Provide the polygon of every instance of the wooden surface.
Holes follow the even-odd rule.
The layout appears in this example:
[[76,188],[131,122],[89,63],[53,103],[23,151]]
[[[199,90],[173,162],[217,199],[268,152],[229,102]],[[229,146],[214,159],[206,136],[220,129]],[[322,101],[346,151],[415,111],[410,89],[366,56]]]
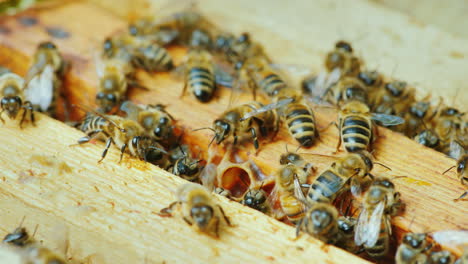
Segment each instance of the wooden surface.
[[[329,246],[329,252],[320,250],[316,242],[293,242],[293,228],[219,197],[222,205],[238,227],[226,230],[219,242],[195,233],[183,221],[158,217],[153,214],[174,199],[171,190],[182,181],[158,169],[134,160],[125,160],[122,165],[117,164],[117,150],[112,148],[104,163],[96,167],[103,144],[69,148],[82,133],[43,116],[35,128],[29,127],[20,132],[12,122],[0,130],[2,156],[0,162],[5,165],[0,192],[2,207],[7,209],[0,212],[2,234],[12,230],[23,216],[27,215],[26,225],[31,229],[37,222],[41,225],[37,237],[44,240],[58,224],[68,228],[72,255],[76,261],[97,252],[109,263],[149,259],[182,263],[186,260],[181,252],[190,252],[190,260],[201,262],[236,262],[240,259],[249,262],[277,262],[310,260],[310,256],[317,256],[317,264],[325,257],[332,263],[341,263],[348,255]],[[387,130],[381,129],[381,137],[376,143],[376,159],[392,168],[390,175],[405,175],[409,177],[395,180],[407,208],[406,214],[393,220],[399,234],[406,230],[414,217],[413,231],[430,231],[468,228],[466,202],[452,202],[464,190],[454,174],[440,175],[455,162],[440,154],[418,145],[411,140]],[[66,97],[74,103],[91,104],[94,98],[96,78],[90,50],[100,46],[100,38],[125,27],[124,21],[89,4],[79,3],[67,5],[38,14],[29,13],[39,18],[40,25],[28,28],[20,25],[15,18],[4,19],[1,25],[10,29],[12,33],[0,35],[0,64],[10,66],[15,72],[24,73],[37,43],[48,38],[43,25],[58,25],[72,35],[67,39],[53,39],[68,59],[72,60],[73,68],[67,79]],[[389,54],[381,65],[384,72],[391,73],[389,58],[397,59],[402,67],[411,67],[415,72],[404,78],[411,82],[425,76],[429,91],[437,92],[442,86],[449,93],[454,91],[453,84],[461,80],[461,66],[466,66],[466,59],[456,59],[447,55],[454,47],[466,55],[463,40],[448,42],[443,33],[433,29],[425,30],[402,19],[398,14],[356,1],[373,18],[384,14],[388,19],[387,29],[396,24],[406,28],[408,32],[402,33],[392,53],[387,53],[391,47],[386,38],[367,38],[357,41],[357,50],[365,55],[366,60],[376,63],[383,54]],[[337,31],[318,32],[318,26],[299,27],[299,18],[289,19],[291,24],[275,24],[266,10],[249,8],[252,15],[239,17],[223,10],[240,10],[234,6],[246,4],[238,1],[230,3],[204,5],[205,11],[219,21],[222,16],[226,29],[238,32],[249,29],[278,60],[290,63],[302,63],[318,68],[324,54],[336,39]],[[177,101],[183,85],[168,74],[150,75],[142,72],[138,77],[151,91],[131,90],[130,97],[140,103],[168,103],[168,111],[175,116],[179,123],[189,129],[207,126],[227,107],[228,91],[223,91],[213,103],[202,105],[188,95]],[[250,156],[262,169],[269,176],[278,168],[278,156],[285,151],[285,142],[294,145],[286,131],[281,130],[275,143],[265,145],[257,156]],[[72,168],[72,172],[51,178],[51,168],[38,166],[30,161],[31,155],[57,156]],[[321,142],[309,150],[300,151],[331,155],[336,145],[337,131],[332,127],[323,133]],[[443,81],[427,67],[418,67],[419,60],[412,63],[406,55],[413,50],[419,52],[411,55],[436,67],[445,67],[443,73],[450,72]],[[310,8],[314,13],[311,19],[329,22],[332,8],[320,1],[313,1],[323,12]],[[212,134],[200,131],[188,133],[188,140],[205,149]],[[412,49],[410,36],[424,40],[439,39],[439,48]],[[336,116],[332,110],[316,108],[319,127],[324,127]],[[306,156],[320,171],[332,163],[334,158]],[[274,15],[288,17],[297,10],[291,6]],[[91,19],[79,21],[68,19],[79,14],[85,14]],[[171,50],[180,60],[183,50],[175,48]],[[299,33],[288,29],[297,27],[305,31]],[[383,169],[376,166],[375,173],[384,173]],[[428,63],[443,58],[442,64]],[[352,258],[349,262],[360,263],[359,259]],[[34,175],[28,178],[28,170],[32,170]],[[383,45],[370,45],[377,40]],[[31,180],[22,183],[24,177]],[[353,19],[349,24],[359,23]]]

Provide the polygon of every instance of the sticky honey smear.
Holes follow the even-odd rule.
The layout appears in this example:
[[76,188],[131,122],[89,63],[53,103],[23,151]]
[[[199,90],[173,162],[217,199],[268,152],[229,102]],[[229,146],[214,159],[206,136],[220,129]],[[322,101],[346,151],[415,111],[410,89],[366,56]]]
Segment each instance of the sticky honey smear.
[[18,172],[18,182],[24,184],[37,180],[41,180],[59,177],[72,172],[72,168],[64,161],[53,155],[34,154],[29,158],[28,162],[31,166],[30,169],[25,170]]

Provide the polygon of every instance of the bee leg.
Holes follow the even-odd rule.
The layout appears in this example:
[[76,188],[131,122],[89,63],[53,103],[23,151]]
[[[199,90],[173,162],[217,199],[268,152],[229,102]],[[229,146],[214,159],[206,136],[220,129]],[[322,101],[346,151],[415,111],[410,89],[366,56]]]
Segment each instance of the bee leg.
[[255,128],[252,127],[250,130],[251,130],[252,137],[255,149],[258,150],[259,148],[259,144]]
[[465,191],[461,196],[453,200],[456,202],[463,199],[464,198],[468,195],[468,191]]
[[184,80],[184,84],[182,92],[179,98],[182,98],[185,94],[187,89],[188,83],[188,74],[185,74]]
[[2,117],[4,111],[6,111],[2,109],[2,111],[0,113],[0,120],[4,125],[5,121]]
[[[98,133],[102,132],[102,129],[97,129],[99,130],[94,130],[90,132],[87,133],[87,136],[81,138],[77,140],[78,145],[81,144],[88,143],[91,139],[93,136],[94,135],[98,134]],[[75,144],[71,144],[73,145],[69,145],[72,146],[77,145]]]
[[109,137],[106,142],[106,145],[104,150],[102,154],[102,158],[97,162],[100,163],[101,163],[107,154],[108,150],[113,142],[112,138],[110,137]]
[[124,153],[127,147],[127,144],[123,144],[121,148],[121,152],[120,156],[119,163],[121,163],[123,156]]
[[219,222],[220,222],[218,217],[216,217],[215,230],[215,237],[218,238],[219,238]]
[[237,134],[236,136],[234,133],[234,138],[233,145],[236,145],[238,140]]
[[223,217],[223,218],[227,225],[232,227],[233,226],[230,221],[230,220],[226,215],[223,209],[220,205],[217,205],[217,206],[219,209]]
[[340,152],[339,151],[342,141],[341,143],[342,140],[341,139],[341,130],[339,134],[338,143],[336,149],[334,153]]
[[[20,128],[22,128],[22,125],[25,119],[26,115],[28,111],[31,111],[31,113],[33,112],[33,108],[31,103],[28,101],[27,101],[23,104],[22,108],[24,109],[20,123]],[[31,119],[31,123],[32,121],[33,125],[35,125],[34,120],[35,119]]]
[[172,216],[172,213],[173,207],[181,203],[179,201],[175,201],[171,203],[168,207],[161,209],[159,213],[156,213],[160,216],[165,217]]
[[192,226],[193,224],[187,217],[183,217],[183,219],[188,225]]

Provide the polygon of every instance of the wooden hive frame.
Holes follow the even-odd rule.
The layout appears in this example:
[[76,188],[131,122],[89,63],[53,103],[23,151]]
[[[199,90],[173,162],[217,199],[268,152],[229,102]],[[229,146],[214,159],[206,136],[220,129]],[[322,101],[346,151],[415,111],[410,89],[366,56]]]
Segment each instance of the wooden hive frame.
[[[82,134],[76,130],[50,118],[40,115],[36,127],[29,126],[21,131],[14,122],[9,122],[0,129],[2,174],[0,180],[0,234],[10,232],[25,215],[25,226],[31,230],[36,223],[40,226],[36,237],[49,246],[54,243],[49,239],[57,227],[65,227],[70,245],[68,254],[76,263],[95,253],[106,263],[162,262],[173,263],[243,262],[274,263],[314,261],[318,263],[364,263],[365,261],[334,247],[325,246],[306,235],[296,241],[294,228],[224,198],[215,197],[237,227],[223,229],[220,240],[197,234],[179,218],[160,218],[154,214],[174,200],[173,191],[184,181],[158,168],[125,156],[123,163],[118,165],[118,151],[112,148],[103,164],[96,164],[103,147],[101,143],[70,147]],[[358,28],[363,22],[361,14],[369,15],[370,21],[377,21],[377,26],[370,27],[374,41],[359,40],[357,50],[361,50],[367,62],[381,63],[382,72],[390,74],[394,66],[392,59],[400,62],[397,77],[418,82],[434,94],[440,94],[440,89],[444,88],[448,100],[463,77],[462,69],[467,63],[451,53],[468,54],[468,43],[432,28],[414,24],[410,19],[364,1],[356,1],[351,8],[359,18],[340,25],[351,34],[350,39],[358,35],[352,28]],[[37,44],[49,38],[44,27],[58,26],[71,34],[66,39],[53,39],[73,66],[66,80],[65,95],[70,102],[90,105],[94,97],[96,80],[91,50],[98,47],[102,38],[127,27],[125,21],[88,3],[78,2],[26,14],[39,18],[39,25],[27,27],[18,22],[17,17],[3,18],[0,25],[10,33],[0,33],[0,64],[10,67],[14,71],[24,75]],[[381,129],[380,136],[375,146],[376,159],[392,168],[392,174],[410,176],[398,180],[397,186],[407,207],[404,215],[393,220],[398,236],[407,231],[409,223],[414,219],[411,230],[426,231],[468,228],[466,202],[453,203],[453,199],[464,190],[453,174],[443,176],[441,172],[453,165],[453,161],[436,152],[418,145],[409,139],[385,129]],[[242,9],[249,5],[243,2],[227,3],[210,2],[200,8],[216,21],[222,21],[226,29],[236,32],[247,30],[255,36],[278,61],[296,63],[319,68],[325,51],[329,49],[337,38],[338,22],[331,22],[326,15],[340,17],[340,13],[329,2],[316,0],[311,3],[301,3],[310,10],[318,9],[308,28],[300,27],[310,13],[289,7],[267,13],[261,3],[252,4],[249,15],[225,11]],[[166,73],[152,75],[142,72],[137,76],[151,91],[131,90],[130,99],[142,103],[170,102],[168,109],[186,129],[191,129],[209,125],[213,119],[226,109],[228,92],[220,92],[219,99],[203,106],[188,95],[178,101],[182,84]],[[278,168],[277,159],[284,150],[285,143],[295,144],[283,129],[277,137],[278,141],[265,145],[257,156],[251,155],[251,159],[261,167],[265,174],[270,175]],[[309,150],[314,153],[331,154],[336,146],[337,131],[331,128],[324,132],[320,143]],[[207,132],[187,134],[187,141],[205,149],[212,135]],[[324,127],[336,116],[333,112],[317,109],[318,126]],[[332,158],[309,157],[319,171],[330,165]],[[415,34],[421,42],[429,43],[426,50],[411,46]],[[443,69],[445,78],[441,80],[430,72]],[[180,60],[182,50],[175,48],[170,51]],[[332,2],[347,11],[347,2]],[[420,62],[405,56],[410,53],[415,58],[424,58]],[[403,32],[392,31],[394,27],[406,28]],[[351,17],[344,12],[341,23]],[[433,65],[433,69],[424,68],[426,63]],[[376,39],[382,44],[377,48],[374,44]],[[69,19],[81,16],[88,19]],[[429,53],[436,46],[436,52]]]

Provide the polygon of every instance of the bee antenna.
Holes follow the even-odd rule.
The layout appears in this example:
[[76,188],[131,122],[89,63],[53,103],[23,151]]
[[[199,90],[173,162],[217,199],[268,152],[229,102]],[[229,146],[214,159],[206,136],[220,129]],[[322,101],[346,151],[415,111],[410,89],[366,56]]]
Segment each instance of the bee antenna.
[[287,142],[285,145],[286,153],[289,153],[288,146]]
[[208,145],[208,149],[214,141],[216,137],[216,134],[215,134]]
[[155,149],[160,151],[165,154],[167,154],[169,153],[165,150],[161,148],[152,146],[149,146],[148,149]]
[[24,215],[20,223],[19,227],[22,227],[26,217],[26,215]]
[[34,237],[38,229],[39,224],[36,224],[33,234],[32,234],[31,238],[35,238]]
[[[297,153],[302,147],[301,143],[296,149],[295,152]],[[311,140],[308,140],[303,143],[306,143]]]
[[102,114],[94,110],[90,107],[84,105],[80,105],[72,104],[72,107],[75,107],[80,109],[86,112],[88,111],[89,112],[93,113],[93,114],[102,118],[109,122],[120,130],[122,133],[126,133],[126,131],[125,129],[121,127],[116,123],[112,120],[109,119],[109,118]]
[[197,131],[207,129],[212,130],[214,133],[215,131],[213,128],[209,127],[203,127],[201,128],[191,130],[193,131]]
[[451,167],[447,169],[447,170],[442,173],[444,175],[451,170],[457,166],[451,166]]
[[179,148],[182,153],[183,153],[184,157],[186,157],[187,156],[183,149],[181,145],[179,143]]
[[391,171],[393,170],[389,167],[383,164],[378,162],[375,162],[373,163],[381,166]]

